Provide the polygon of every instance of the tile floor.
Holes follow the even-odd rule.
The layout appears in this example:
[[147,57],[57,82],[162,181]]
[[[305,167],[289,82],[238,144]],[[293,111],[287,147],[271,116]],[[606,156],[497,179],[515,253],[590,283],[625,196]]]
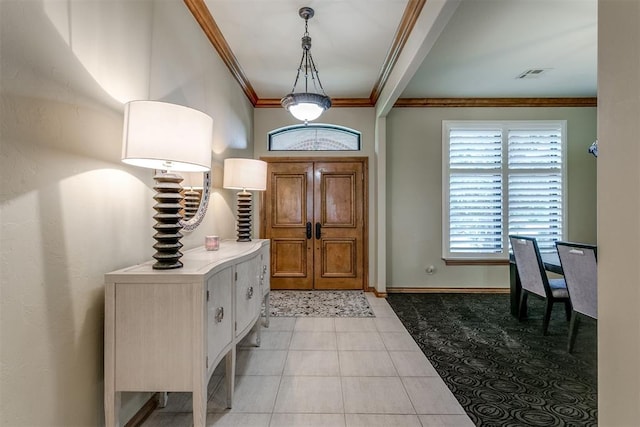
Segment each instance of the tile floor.
[[[302,318],[272,317],[270,327],[262,329],[262,343],[260,347],[251,346],[252,339],[249,335],[237,353],[236,380],[233,409],[226,409],[222,362],[209,383],[207,426],[278,427],[325,426],[329,427],[382,426],[425,427],[429,426],[472,427],[472,422],[406,330],[386,301],[367,293],[375,318]],[[192,425],[190,393],[170,393],[167,407],[156,410],[144,423],[144,427],[186,427]]]

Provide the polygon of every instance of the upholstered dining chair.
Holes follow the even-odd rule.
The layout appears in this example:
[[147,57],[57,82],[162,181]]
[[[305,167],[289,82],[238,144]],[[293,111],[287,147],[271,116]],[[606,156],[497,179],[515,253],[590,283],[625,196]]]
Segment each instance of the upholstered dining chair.
[[510,235],[509,238],[522,288],[519,311],[519,320],[522,320],[527,312],[527,299],[530,294],[545,300],[545,311],[543,320],[542,331],[544,335],[547,335],[553,305],[558,302],[564,303],[566,317],[568,321],[571,314],[571,309],[569,296],[564,279],[548,279],[540,254],[536,239],[531,237]]
[[558,252],[571,302],[572,309],[567,350],[570,354],[573,349],[581,316],[597,319],[597,253],[596,246],[584,244],[565,242],[556,242],[556,247]]

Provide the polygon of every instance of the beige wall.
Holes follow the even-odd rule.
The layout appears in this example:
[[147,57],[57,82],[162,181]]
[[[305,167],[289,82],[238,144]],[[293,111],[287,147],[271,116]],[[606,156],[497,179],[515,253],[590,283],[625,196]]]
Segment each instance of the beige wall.
[[598,424],[603,427],[636,427],[640,421],[640,304],[640,50],[640,2],[623,0],[600,0],[598,10],[598,89],[599,93],[598,120],[599,155],[598,162],[598,280],[599,286],[598,305]]
[[[442,120],[567,120],[568,150],[568,240],[596,243],[596,159],[586,151],[596,137],[596,108],[393,108],[387,118],[387,288],[400,287],[507,287],[509,283],[508,266],[446,266],[442,258]],[[425,268],[431,265],[435,267],[435,275],[426,274]]]
[[[181,1],[1,1],[1,79],[0,214],[1,218],[0,273],[0,426],[93,426],[103,424],[103,273],[152,258],[153,171],[127,166],[120,162],[124,102],[134,99],[156,99],[186,105],[205,111],[214,118],[214,157],[217,162],[230,155],[253,155],[253,109]],[[183,239],[186,249],[200,245],[206,233],[234,238],[234,192],[215,188],[204,224]],[[148,394],[125,394],[122,421],[126,421],[146,399]]]

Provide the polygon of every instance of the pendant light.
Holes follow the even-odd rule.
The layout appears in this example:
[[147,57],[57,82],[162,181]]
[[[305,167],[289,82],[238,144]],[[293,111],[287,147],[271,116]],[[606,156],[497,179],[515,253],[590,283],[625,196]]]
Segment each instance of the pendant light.
[[[324,92],[311,52],[311,38],[308,32],[308,20],[314,16],[314,10],[309,7],[303,7],[299,9],[299,16],[305,20],[305,32],[302,38],[302,57],[297,72],[293,87],[291,92],[281,99],[281,105],[291,113],[297,119],[305,122],[312,121],[318,118],[323,112],[331,107],[331,100]],[[304,72],[304,92],[295,92],[301,72]],[[315,90],[310,93],[310,89]]]

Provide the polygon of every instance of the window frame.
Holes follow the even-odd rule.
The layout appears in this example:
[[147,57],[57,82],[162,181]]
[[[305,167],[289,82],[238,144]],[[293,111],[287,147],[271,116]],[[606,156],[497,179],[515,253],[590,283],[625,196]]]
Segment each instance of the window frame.
[[[298,124],[279,128],[268,132],[267,151],[272,152],[292,151],[313,152],[362,152],[362,134],[360,131],[346,127],[332,124],[314,123],[309,123],[307,124]],[[301,130],[308,130],[311,129],[335,132],[342,134],[348,134],[356,138],[357,148],[355,149],[310,149],[276,149],[272,148],[274,138],[280,135]]]
[[[442,259],[453,264],[492,264],[504,262],[508,262],[510,249],[509,244],[509,175],[515,174],[551,172],[545,168],[509,169],[509,130],[528,129],[560,129],[561,161],[560,172],[562,183],[561,191],[562,197],[561,208],[562,234],[561,239],[566,240],[568,225],[568,219],[567,208],[568,204],[567,157],[567,120],[442,120]],[[501,175],[501,211],[502,249],[499,253],[457,252],[451,252],[450,243],[450,177],[451,173],[449,131],[455,129],[501,130],[501,158],[499,170]],[[463,173],[487,173],[498,169],[476,168],[467,170]]]

